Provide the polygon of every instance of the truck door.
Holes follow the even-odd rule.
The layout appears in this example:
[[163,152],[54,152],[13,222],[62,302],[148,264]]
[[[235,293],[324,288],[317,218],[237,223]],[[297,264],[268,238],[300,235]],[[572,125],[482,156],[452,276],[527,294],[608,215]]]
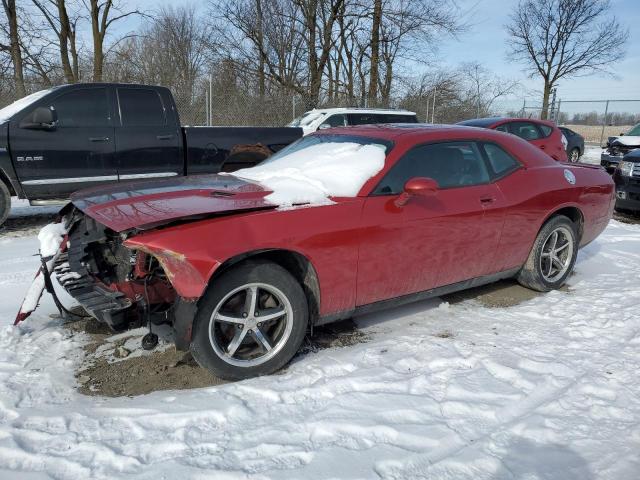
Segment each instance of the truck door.
[[169,111],[171,107],[157,90],[132,86],[128,87],[117,87],[117,105],[119,119],[115,127],[117,165],[119,179],[124,180],[182,175],[184,171],[184,161],[181,147],[182,143],[180,126],[174,120],[175,116]]
[[114,135],[111,119],[107,87],[87,87],[64,91],[52,99],[36,103],[25,114],[24,119],[28,119],[37,107],[48,107],[54,109],[57,115],[57,122],[49,128],[24,128],[22,119],[11,123],[9,134],[9,144],[16,171],[28,199],[62,199],[79,189],[117,180],[117,173],[114,161]]

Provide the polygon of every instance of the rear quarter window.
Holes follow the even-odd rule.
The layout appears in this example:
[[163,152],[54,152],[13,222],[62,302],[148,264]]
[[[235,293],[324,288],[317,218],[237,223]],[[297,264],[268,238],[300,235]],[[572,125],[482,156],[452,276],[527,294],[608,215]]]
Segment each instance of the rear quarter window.
[[543,135],[543,137],[547,137],[550,136],[553,130],[553,128],[547,125],[543,124],[539,124],[538,126],[540,129]]
[[517,169],[520,165],[520,163],[502,148],[496,144],[490,143],[483,143],[482,147],[490,166],[494,178],[501,177]]

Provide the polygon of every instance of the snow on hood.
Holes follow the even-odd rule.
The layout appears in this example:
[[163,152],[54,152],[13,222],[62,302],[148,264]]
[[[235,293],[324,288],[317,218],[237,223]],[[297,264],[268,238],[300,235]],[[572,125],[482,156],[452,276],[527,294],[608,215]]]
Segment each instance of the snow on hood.
[[55,255],[57,253],[67,231],[63,223],[50,223],[42,228],[38,234],[38,239],[40,243],[40,254],[45,258]]
[[327,142],[310,146],[253,167],[239,170],[233,173],[234,176],[255,181],[273,192],[265,197],[266,200],[280,206],[290,206],[296,204],[331,204],[329,197],[351,197],[356,196],[364,184],[384,167],[385,159],[384,147],[377,145],[365,145],[347,142]]
[[640,136],[621,136],[619,137],[615,137],[614,141],[612,142],[617,142],[622,145],[625,146],[640,146]]

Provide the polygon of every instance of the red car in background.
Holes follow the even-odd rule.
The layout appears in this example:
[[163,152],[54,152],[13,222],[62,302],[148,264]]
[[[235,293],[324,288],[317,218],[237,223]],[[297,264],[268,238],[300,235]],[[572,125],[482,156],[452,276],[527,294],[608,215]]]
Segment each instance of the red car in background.
[[461,125],[492,129],[513,134],[540,148],[554,159],[558,161],[564,162],[568,161],[566,150],[566,142],[560,129],[552,121],[517,118],[493,117],[489,118],[473,119],[464,121],[457,123]]
[[[140,324],[141,319],[172,324],[177,348],[190,350],[199,364],[222,378],[237,379],[270,373],[284,366],[299,348],[310,327],[389,307],[513,277],[526,286],[543,292],[561,287],[571,272],[579,249],[596,238],[605,228],[614,209],[613,181],[599,166],[560,164],[520,138],[495,131],[457,126],[391,126],[379,125],[324,130],[298,140],[256,168],[224,175],[206,175],[117,184],[79,192],[62,212],[65,237],[57,254],[45,259],[61,286],[94,317],[118,329]],[[313,152],[325,152],[326,160],[347,150],[361,151],[337,163],[345,169],[340,173],[324,168],[326,162],[310,162],[319,174],[310,185],[329,179],[340,184],[354,170],[360,179],[352,195],[330,196],[325,203],[277,207],[271,190],[255,180],[256,172],[292,173],[292,187],[305,172],[294,168]],[[358,173],[376,156],[376,170],[363,176]],[[31,312],[22,311],[20,320]]]

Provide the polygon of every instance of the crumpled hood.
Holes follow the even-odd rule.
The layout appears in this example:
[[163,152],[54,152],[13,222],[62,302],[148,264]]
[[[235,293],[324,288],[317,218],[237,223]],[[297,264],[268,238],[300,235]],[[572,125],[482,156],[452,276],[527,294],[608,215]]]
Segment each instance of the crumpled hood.
[[263,198],[271,192],[265,189],[259,184],[230,175],[196,175],[184,177],[173,177],[169,179],[126,182],[82,190],[72,195],[71,202],[84,213],[115,231],[120,232],[135,228],[142,230],[149,229],[181,219],[190,217],[197,218],[202,216],[277,207]]
[[613,145],[618,144],[623,146],[640,147],[640,136],[621,136],[617,137],[610,137],[609,143]]

